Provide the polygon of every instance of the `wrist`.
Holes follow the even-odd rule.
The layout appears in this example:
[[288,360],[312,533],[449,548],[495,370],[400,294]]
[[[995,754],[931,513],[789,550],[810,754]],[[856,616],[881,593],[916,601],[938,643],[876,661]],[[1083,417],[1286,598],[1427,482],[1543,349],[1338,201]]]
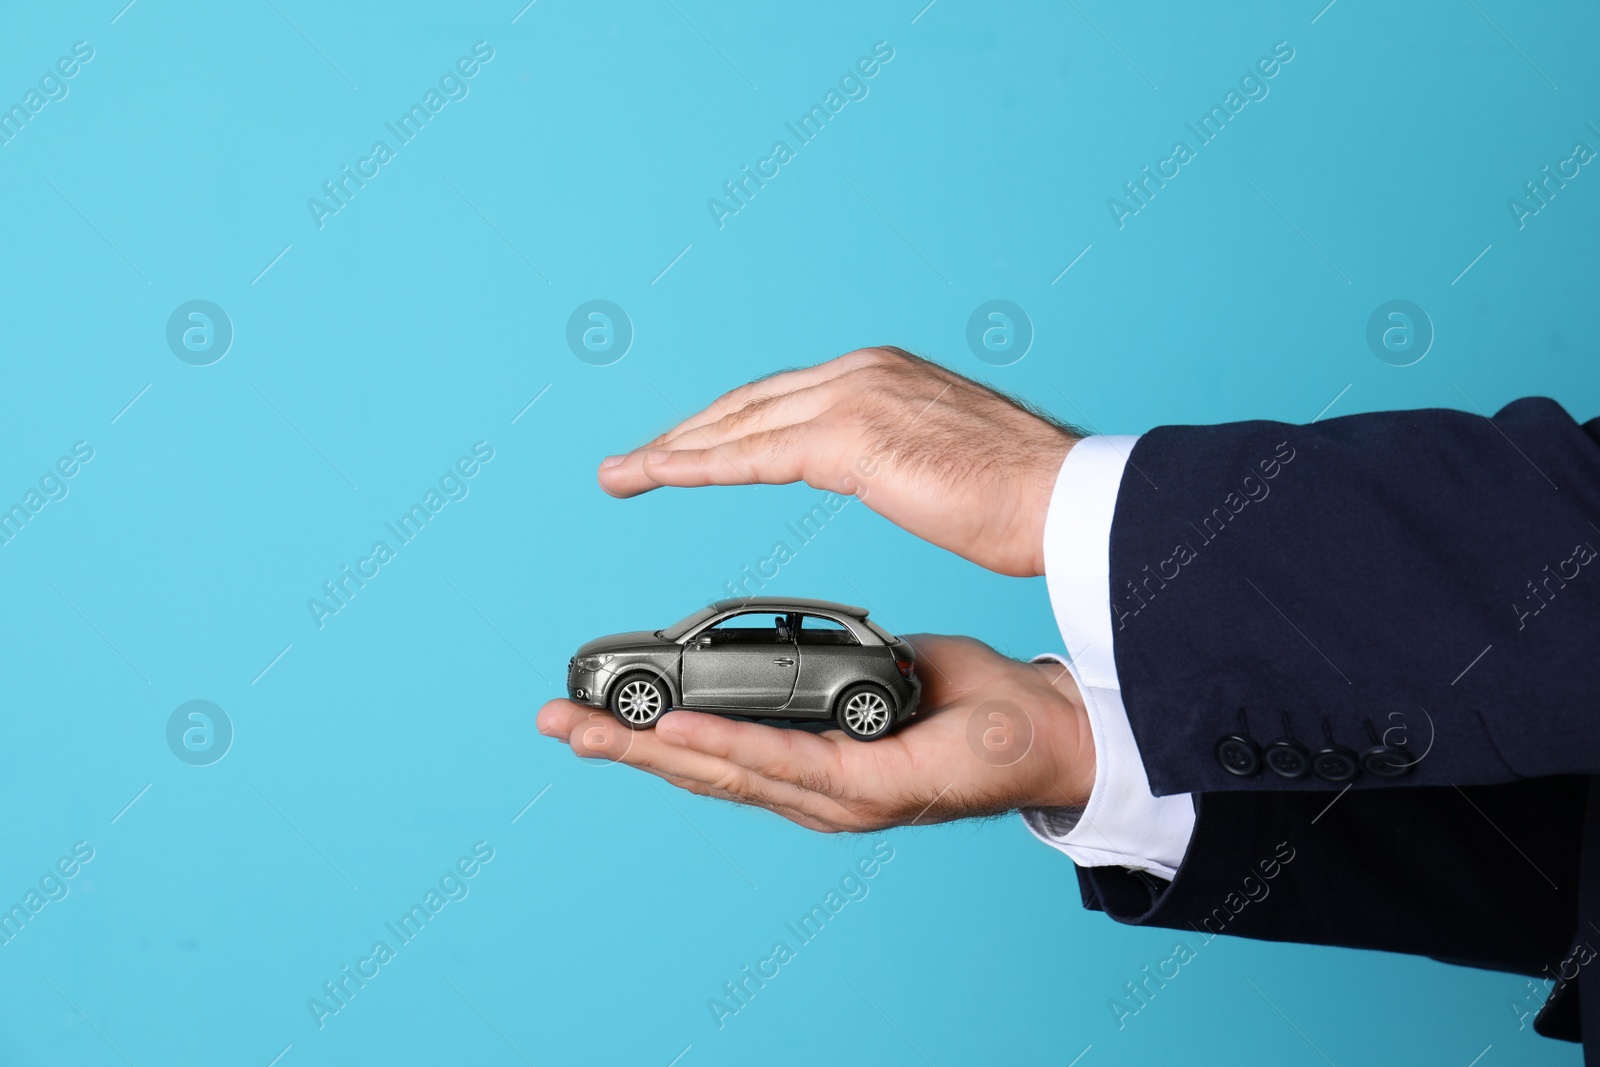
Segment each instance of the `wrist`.
[[1030,663],[1051,696],[1041,702],[1043,720],[1038,726],[1036,740],[1045,758],[1039,761],[1040,778],[1031,784],[1024,807],[1068,807],[1081,809],[1087,806],[1095,782],[1096,768],[1094,738],[1082,695],[1069,669],[1057,662]]

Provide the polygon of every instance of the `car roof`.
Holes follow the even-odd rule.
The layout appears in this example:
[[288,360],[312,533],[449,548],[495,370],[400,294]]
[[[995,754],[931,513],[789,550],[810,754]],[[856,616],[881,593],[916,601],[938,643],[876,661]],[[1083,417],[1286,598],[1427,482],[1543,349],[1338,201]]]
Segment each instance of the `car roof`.
[[717,601],[711,606],[719,612],[738,609],[753,611],[796,611],[800,612],[815,611],[845,615],[859,619],[866,619],[870,612],[864,608],[818,599],[760,596],[745,598],[732,598]]

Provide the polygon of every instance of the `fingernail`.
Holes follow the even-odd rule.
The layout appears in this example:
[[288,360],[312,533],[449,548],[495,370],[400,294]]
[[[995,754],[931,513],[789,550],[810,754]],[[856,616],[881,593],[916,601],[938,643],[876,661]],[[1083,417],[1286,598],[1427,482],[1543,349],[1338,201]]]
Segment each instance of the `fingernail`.
[[622,463],[626,457],[625,455],[613,455],[603,458],[601,465],[602,468],[610,468],[618,465]]

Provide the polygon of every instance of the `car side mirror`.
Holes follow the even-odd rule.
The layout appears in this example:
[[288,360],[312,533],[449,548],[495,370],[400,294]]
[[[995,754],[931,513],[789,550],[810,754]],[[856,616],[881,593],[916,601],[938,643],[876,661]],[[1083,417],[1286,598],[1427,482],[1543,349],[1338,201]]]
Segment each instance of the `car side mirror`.
[[702,634],[697,637],[694,642],[694,647],[702,649],[711,647],[712,641],[711,635],[707,634]]

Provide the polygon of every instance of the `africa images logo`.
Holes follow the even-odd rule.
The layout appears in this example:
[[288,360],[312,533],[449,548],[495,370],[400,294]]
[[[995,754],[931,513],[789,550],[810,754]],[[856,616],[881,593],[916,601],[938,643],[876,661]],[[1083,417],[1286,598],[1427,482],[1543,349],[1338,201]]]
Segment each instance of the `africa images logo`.
[[334,977],[324,982],[321,992],[307,999],[306,1006],[318,1031],[325,1028],[327,1019],[337,1015],[350,1006],[356,995],[398,958],[400,950],[414,941],[449,904],[466,900],[471,890],[470,883],[495,856],[495,849],[484,839],[471,845],[470,854],[464,854],[424,891],[420,901],[415,902],[395,920],[384,923],[384,928],[390,937],[376,940],[366,955],[357,959],[354,966],[344,963]]
[[1118,231],[1124,229],[1127,219],[1140,213],[1166,184],[1180,175],[1183,167],[1198,157],[1199,149],[1209,144],[1220,135],[1232,119],[1242,113],[1249,103],[1264,101],[1270,93],[1269,83],[1295,56],[1295,50],[1286,40],[1273,44],[1271,55],[1262,57],[1238,79],[1237,90],[1230,89],[1219,104],[1215,104],[1195,121],[1186,123],[1186,128],[1195,138],[1195,146],[1182,139],[1175,141],[1168,156],[1157,161],[1154,170],[1147,164],[1143,166],[1140,177],[1124,182],[1123,190],[1126,200],[1115,197],[1107,199],[1107,208]]
[[308,598],[305,605],[318,630],[325,629],[326,620],[350,606],[359,591],[382,572],[382,568],[397,558],[399,548],[410,544],[449,503],[465,500],[470,493],[470,481],[495,457],[495,449],[486,441],[481,440],[472,445],[471,456],[462,455],[437,481],[437,488],[429,487],[420,500],[392,522],[385,522],[384,527],[396,542],[392,547],[387,540],[375,540],[368,555],[358,558],[353,569],[349,563],[342,564],[337,578],[323,582],[322,595]]
[[495,57],[495,51],[486,41],[478,41],[473,45],[471,56],[462,56],[438,78],[437,87],[428,87],[419,103],[414,103],[393,122],[385,122],[385,128],[396,138],[394,147],[381,138],[373,143],[367,155],[357,160],[353,172],[350,164],[345,164],[335,179],[323,182],[323,199],[315,196],[307,199],[307,207],[318,230],[325,229],[327,218],[339,214],[365,185],[380,174],[383,167],[396,158],[398,148],[407,145],[421,133],[432,118],[442,112],[448,103],[465,100],[470,92],[469,82]]
[[823,130],[829,121],[843,112],[849,103],[865,100],[870,92],[869,82],[895,57],[895,49],[884,39],[874,43],[871,56],[862,56],[838,78],[837,89],[829,88],[820,104],[814,104],[792,122],[785,122],[784,127],[795,139],[794,148],[785,140],[776,140],[767,154],[756,161],[754,172],[749,164],[742,165],[739,176],[723,183],[723,194],[727,198],[711,197],[705,203],[718,230],[725,228],[725,220],[740,213],[766,184],[780,174],[783,167],[797,158],[797,149],[811,143]]
[[87,41],[79,40],[73,44],[70,55],[61,55],[51,69],[47,69],[37,80],[37,88],[29,87],[18,102],[7,107],[0,103],[0,146],[8,145],[34,117],[40,114],[51,103],[64,101],[71,91],[68,81],[76,76],[95,56],[95,50]]

